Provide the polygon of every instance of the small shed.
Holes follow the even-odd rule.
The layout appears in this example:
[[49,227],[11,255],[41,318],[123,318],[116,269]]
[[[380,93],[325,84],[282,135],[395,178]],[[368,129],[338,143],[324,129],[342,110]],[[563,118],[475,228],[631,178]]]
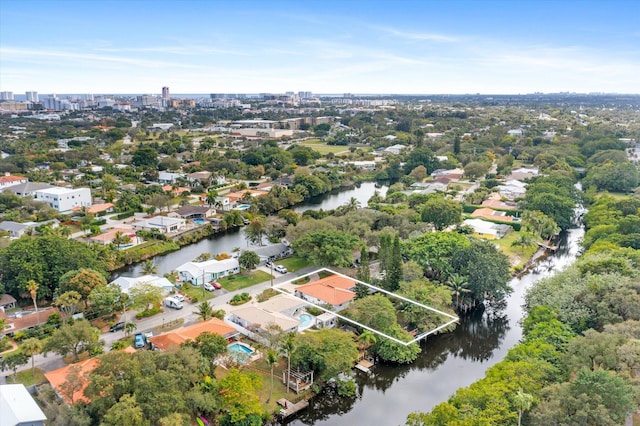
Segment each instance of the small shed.
[[4,293],[0,299],[0,309],[7,310],[7,309],[11,309],[16,307],[16,299],[12,296],[8,294]]

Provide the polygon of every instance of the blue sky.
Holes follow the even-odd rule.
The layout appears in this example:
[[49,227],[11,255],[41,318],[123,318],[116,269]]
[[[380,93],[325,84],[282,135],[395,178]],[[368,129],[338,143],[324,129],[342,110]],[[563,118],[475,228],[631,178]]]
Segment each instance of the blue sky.
[[0,90],[20,94],[29,89],[44,93],[159,93],[162,86],[169,86],[172,93],[245,93],[297,91],[320,93],[467,93],[596,92],[640,93],[640,0],[572,1],[467,0],[433,1],[395,0],[292,1],[90,0],[60,1],[0,0]]

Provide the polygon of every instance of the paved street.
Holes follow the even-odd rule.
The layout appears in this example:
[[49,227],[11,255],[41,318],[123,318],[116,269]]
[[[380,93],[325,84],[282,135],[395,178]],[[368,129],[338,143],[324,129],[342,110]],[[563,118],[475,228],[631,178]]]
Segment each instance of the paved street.
[[[192,304],[185,301],[183,310],[175,310],[164,307],[164,312],[155,316],[139,320],[135,320],[135,311],[128,311],[124,320],[134,322],[137,327],[134,333],[152,331],[166,323],[183,317],[185,326],[199,320],[196,314],[197,304]],[[253,286],[215,296],[208,300],[215,310],[222,309],[228,312],[232,307],[228,303],[234,295],[246,292],[253,296],[260,293],[271,286],[271,280]],[[46,356],[36,355],[34,361],[36,366],[45,372],[51,371],[63,367],[65,364],[59,355],[51,353]],[[316,267],[309,267],[295,272],[282,275],[274,271],[274,284],[278,284],[313,271]],[[105,343],[104,347],[105,351],[109,351],[112,344],[116,341],[126,336],[123,330],[112,333],[110,332],[103,333],[101,338]],[[31,361],[20,367],[18,371],[26,370],[31,368]],[[2,377],[10,375],[12,371],[0,371]],[[265,267],[259,267],[265,272],[270,273],[269,269]]]

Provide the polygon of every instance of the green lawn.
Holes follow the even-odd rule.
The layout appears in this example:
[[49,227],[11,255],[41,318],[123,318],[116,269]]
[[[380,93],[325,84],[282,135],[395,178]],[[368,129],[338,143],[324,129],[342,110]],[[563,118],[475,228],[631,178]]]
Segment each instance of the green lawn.
[[205,290],[204,291],[202,286],[194,287],[196,286],[187,286],[183,285],[181,289],[189,298],[193,300],[194,298],[199,301],[207,300],[213,298],[216,292],[212,292]]
[[287,258],[276,261],[276,263],[281,265],[287,268],[288,272],[294,272],[307,267],[312,266],[311,260],[297,256],[292,256]]
[[324,155],[331,152],[336,153],[349,152],[349,148],[346,146],[329,145],[317,139],[310,139],[299,143],[300,146],[306,146]]
[[[12,375],[8,378],[7,383],[20,383],[26,386],[37,384],[45,383],[47,380],[44,375],[43,371],[35,367],[33,375],[31,368],[17,373],[15,377]],[[30,366],[31,361],[29,361]]]
[[520,238],[522,232],[513,231],[503,238],[501,239],[490,241],[495,243],[498,245],[501,252],[508,256],[513,267],[521,267],[533,256],[538,249],[538,246],[534,244],[529,246],[513,246],[512,243]]
[[248,274],[244,273],[228,276],[230,277],[223,278],[217,281],[223,286],[223,288],[229,291],[233,291],[241,289],[248,287],[267,281],[271,280],[271,275],[267,273],[262,271],[256,270]]

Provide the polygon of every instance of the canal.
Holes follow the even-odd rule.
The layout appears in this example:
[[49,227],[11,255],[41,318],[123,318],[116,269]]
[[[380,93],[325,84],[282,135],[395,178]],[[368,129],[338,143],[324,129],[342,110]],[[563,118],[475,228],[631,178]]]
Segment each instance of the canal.
[[[230,253],[236,249],[245,249],[249,246],[240,229],[219,234],[182,248],[178,251],[155,257],[154,260],[158,267],[158,275],[163,275],[174,270],[179,266],[194,259],[205,252],[215,255],[222,252]],[[372,182],[364,182],[356,186],[346,189],[337,189],[326,194],[307,200],[295,207],[295,211],[300,212],[310,209],[320,209],[329,210],[346,204],[353,196],[362,206],[366,206],[369,199],[378,190],[381,196],[386,195],[387,186],[380,186]],[[142,276],[142,267],[140,263],[123,268],[114,273],[114,279],[120,276]]]
[[463,319],[454,332],[430,338],[422,343],[423,351],[419,359],[410,365],[402,366],[375,365],[372,375],[356,372],[357,396],[353,398],[338,398],[329,393],[320,394],[311,400],[309,408],[287,423],[292,426],[307,425],[358,425],[395,426],[404,424],[409,413],[416,411],[428,412],[436,405],[447,400],[457,389],[467,386],[483,377],[487,369],[503,359],[507,353],[522,337],[520,323],[523,316],[524,293],[535,281],[550,276],[574,262],[580,251],[580,241],[585,231],[581,228],[568,230],[562,237],[559,248],[555,253],[538,262],[535,268],[528,274],[511,280],[510,284],[514,291],[501,308],[488,310]]

